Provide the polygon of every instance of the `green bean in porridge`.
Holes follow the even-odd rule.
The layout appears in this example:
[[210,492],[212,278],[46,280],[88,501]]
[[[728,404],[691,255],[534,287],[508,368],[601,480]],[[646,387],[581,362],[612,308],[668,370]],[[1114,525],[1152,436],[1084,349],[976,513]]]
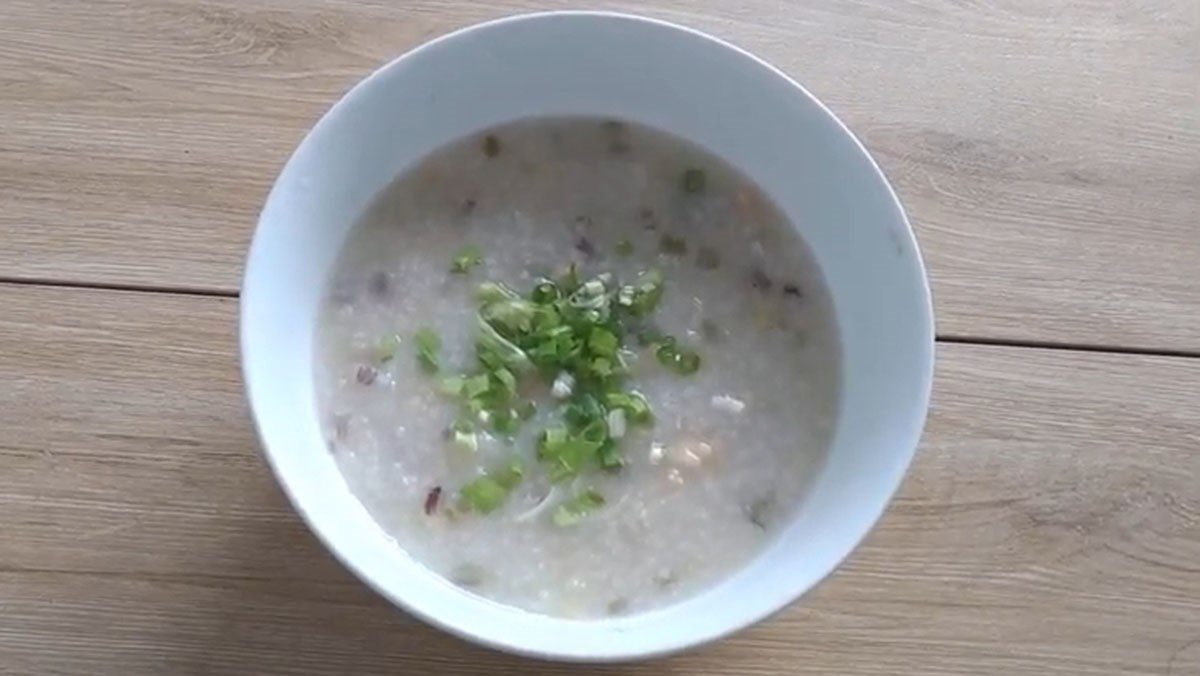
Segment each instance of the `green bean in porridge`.
[[706,151],[658,131],[617,121],[571,118],[530,120],[498,127],[440,149],[382,191],[354,227],[330,281],[317,338],[318,403],[334,457],[348,486],[384,531],[417,560],[474,593],[540,613],[584,618],[638,612],[701,592],[754,559],[798,508],[830,442],[838,399],[839,352],[831,305],[818,271],[796,231],[752,182]]

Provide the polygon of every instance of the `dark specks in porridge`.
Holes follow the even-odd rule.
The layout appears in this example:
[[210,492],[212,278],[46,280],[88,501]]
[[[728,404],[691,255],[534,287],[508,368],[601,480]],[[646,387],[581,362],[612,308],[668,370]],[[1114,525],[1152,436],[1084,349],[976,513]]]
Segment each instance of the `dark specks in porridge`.
[[653,231],[657,229],[657,219],[654,210],[650,207],[642,207],[638,213],[639,220],[643,229],[649,231]]
[[750,273],[750,283],[753,288],[759,291],[766,292],[771,290],[774,284],[773,281],[762,268],[755,266]]
[[496,158],[501,153],[501,144],[496,135],[489,134],[484,137],[482,144],[482,149],[485,156],[489,158]]
[[368,281],[368,291],[373,298],[379,300],[386,299],[390,292],[391,288],[390,276],[385,272],[380,271],[372,274]]
[[442,492],[442,487],[439,485],[431,488],[427,494],[423,503],[423,511],[428,516],[435,514],[439,505]]
[[416,559],[471,592],[540,613],[576,618],[639,613],[700,592],[757,556],[799,504],[825,452],[836,414],[839,352],[829,299],[802,241],[766,196],[730,166],[693,145],[637,125],[614,120],[554,119],[521,122],[490,130],[441,149],[383,191],[355,226],[327,288],[317,345],[318,404],[339,472],[381,528]]
[[681,174],[681,185],[684,192],[690,194],[696,194],[704,191],[707,183],[707,176],[704,170],[697,168],[688,168]]
[[720,263],[720,258],[716,249],[707,245],[702,245],[697,248],[696,262],[697,266],[704,270],[714,270],[718,268]]
[[366,386],[372,385],[376,380],[378,376],[378,371],[373,367],[366,365],[360,365],[357,370],[356,375],[356,379],[359,384]]
[[590,260],[596,257],[597,253],[595,246],[587,236],[581,236],[577,238],[575,245],[575,249],[585,256],[585,258]]
[[670,256],[683,256],[687,254],[688,247],[686,240],[682,237],[667,233],[663,233],[659,239],[659,249],[661,253]]
[[621,615],[628,611],[629,607],[629,602],[627,598],[619,597],[612,600],[607,604],[606,608],[608,615]]
[[768,493],[748,502],[744,508],[747,519],[756,527],[761,530],[766,530],[768,526],[768,522],[775,504],[775,498],[773,494]]

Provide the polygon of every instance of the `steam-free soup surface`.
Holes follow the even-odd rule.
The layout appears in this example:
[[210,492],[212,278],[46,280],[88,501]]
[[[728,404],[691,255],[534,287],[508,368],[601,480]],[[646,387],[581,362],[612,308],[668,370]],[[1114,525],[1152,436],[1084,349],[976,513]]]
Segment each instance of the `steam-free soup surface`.
[[[736,572],[764,549],[794,514],[827,449],[836,413],[839,353],[829,301],[816,267],[792,227],[755,186],[719,159],[676,138],[634,125],[591,119],[526,120],[462,140],[436,152],[384,189],[355,226],[329,282],[320,320],[316,369],[319,406],[330,448],[349,487],[384,531],[413,557],[457,584],[496,601],[555,616],[592,617],[638,612],[695,594]],[[477,291],[487,282],[518,295],[515,307],[528,306],[541,279],[571,292],[570,265],[579,285],[597,277],[619,347],[600,365],[585,341],[577,381],[559,367],[489,366],[479,361],[480,313],[498,314]],[[569,440],[545,452],[547,429],[559,429],[586,387],[603,406],[606,388],[644,400],[651,416],[601,407],[588,432],[602,435],[604,446],[577,463],[566,458]],[[620,289],[658,278],[661,296],[649,312],[634,317]],[[518,380],[511,393],[472,395],[462,383],[472,377],[502,391],[495,368],[509,370]],[[511,340],[537,346],[543,338],[527,333]],[[593,367],[618,371],[591,381]]]

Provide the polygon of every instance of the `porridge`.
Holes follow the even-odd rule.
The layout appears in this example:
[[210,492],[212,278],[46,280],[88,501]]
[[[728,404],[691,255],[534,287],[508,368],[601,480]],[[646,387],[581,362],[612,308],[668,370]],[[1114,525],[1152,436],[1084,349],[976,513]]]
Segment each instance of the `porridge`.
[[356,224],[327,287],[321,312],[315,369],[320,413],[331,450],[348,485],[382,529],[409,554],[456,584],[495,601],[550,615],[585,618],[638,612],[678,600],[719,582],[760,553],[799,505],[827,450],[837,410],[840,352],[830,302],[812,258],[785,218],[755,186],[724,162],[681,140],[631,123],[575,118],[521,121],[440,148],[385,189]]

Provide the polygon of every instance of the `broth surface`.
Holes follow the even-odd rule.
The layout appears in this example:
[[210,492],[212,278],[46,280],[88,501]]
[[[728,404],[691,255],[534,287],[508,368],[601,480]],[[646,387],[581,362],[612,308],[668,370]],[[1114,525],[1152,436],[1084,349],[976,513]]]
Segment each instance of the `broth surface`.
[[[414,558],[458,584],[496,601],[551,615],[585,618],[642,611],[697,593],[736,571],[764,549],[797,508],[829,445],[838,400],[839,346],[828,295],[806,247],[781,213],[739,172],[696,146],[638,125],[575,118],[521,121],[445,146],[382,191],[355,226],[329,282],[317,337],[315,375],[323,427],[344,479],[381,528]],[[606,271],[626,280],[651,267],[662,271],[665,292],[652,322],[702,355],[700,370],[684,376],[658,364],[651,348],[635,348],[629,381],[653,406],[654,425],[630,428],[618,446],[626,463],[619,471],[591,470],[570,481],[551,483],[535,455],[536,434],[557,420],[557,401],[536,377],[521,387],[539,406],[513,439],[483,434],[473,454],[446,441],[446,431],[461,412],[415,359],[414,333],[426,326],[440,336],[444,373],[471,368],[477,329],[475,291],[483,281],[500,281],[525,294],[539,277],[555,275],[573,261],[585,276]],[[515,456],[524,458],[524,478],[500,508],[486,515],[455,510],[456,491],[486,470]],[[606,503],[570,527],[555,525],[549,515],[559,503],[586,487],[601,493]],[[467,244],[479,247],[484,262],[463,275],[450,272],[450,262]],[[400,339],[394,358],[381,361],[379,345],[391,335]],[[683,176],[696,167],[703,172],[700,187]]]

